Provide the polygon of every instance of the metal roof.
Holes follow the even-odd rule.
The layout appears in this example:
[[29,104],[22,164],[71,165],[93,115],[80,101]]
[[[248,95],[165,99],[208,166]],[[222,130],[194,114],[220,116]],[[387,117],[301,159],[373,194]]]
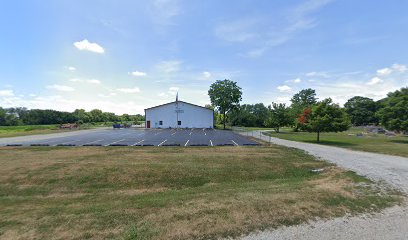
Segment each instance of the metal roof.
[[172,102],[171,102],[163,104],[148,108],[144,109],[145,111],[148,110],[159,107],[175,103],[177,102],[187,104],[198,107],[203,108],[207,110],[213,111],[213,110],[208,108],[197,105],[182,101],[174,101]]

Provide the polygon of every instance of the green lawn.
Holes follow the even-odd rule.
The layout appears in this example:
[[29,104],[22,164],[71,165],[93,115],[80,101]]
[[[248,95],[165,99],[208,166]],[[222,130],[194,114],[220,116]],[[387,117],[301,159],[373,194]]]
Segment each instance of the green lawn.
[[[7,239],[200,239],[235,236],[257,230],[301,223],[318,217],[327,218],[370,211],[376,211],[401,202],[403,197],[398,192],[378,186],[370,181],[351,172],[343,170],[323,161],[318,161],[301,151],[277,146],[266,147],[233,147],[193,148],[151,147],[141,148],[122,147],[68,148],[47,147],[43,148],[0,148],[0,238]],[[324,168],[323,173],[312,173],[312,169]]]
[[42,134],[52,133],[60,131],[57,124],[54,125],[34,125],[14,126],[0,126],[0,138],[7,137],[23,136],[27,135]]
[[[73,130],[65,129],[59,129],[59,124],[53,124],[51,125],[34,125],[12,126],[0,126],[0,138],[11,137],[23,136],[41,134],[46,134],[62,132],[80,130],[78,129],[71,129]],[[98,123],[96,124],[83,124],[80,129],[88,129],[98,127],[104,127],[111,126],[113,125],[109,123],[109,124]]]
[[[364,129],[360,128],[352,128],[346,132],[336,133],[320,133],[320,143],[318,144],[347,148],[355,150],[387,154],[408,157],[408,136],[396,136],[390,137],[383,134],[367,134],[363,132],[363,136],[356,136],[357,133],[362,133]],[[285,128],[279,133],[272,132],[266,133],[270,136],[289,140],[312,143],[316,143],[316,133],[300,132],[294,132],[287,128]]]

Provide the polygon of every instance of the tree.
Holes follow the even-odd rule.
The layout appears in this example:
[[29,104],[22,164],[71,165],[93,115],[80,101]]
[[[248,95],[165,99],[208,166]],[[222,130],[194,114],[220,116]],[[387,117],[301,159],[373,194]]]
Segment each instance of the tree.
[[376,104],[372,99],[364,97],[359,96],[355,96],[347,101],[344,106],[346,111],[349,115],[351,119],[351,123],[354,125],[359,126],[365,125],[374,124],[378,123],[378,120],[375,115],[377,109],[377,105]]
[[382,100],[382,106],[377,113],[378,118],[379,117],[380,122],[386,129],[401,132],[401,131],[406,132],[408,131],[408,88],[402,88],[402,89],[388,94],[386,99]]
[[348,116],[344,110],[339,107],[340,106],[331,102],[333,101],[329,98],[320,102],[316,105],[311,108],[303,110],[305,111],[299,116],[298,121],[302,124],[302,128],[309,132],[317,132],[317,142],[320,142],[320,132],[338,132],[345,131],[350,128],[351,124],[350,120]]
[[266,119],[265,124],[266,127],[270,127],[274,128],[277,133],[279,133],[280,128],[284,126],[286,126],[290,124],[292,119],[289,113],[289,108],[287,108],[285,104],[279,103],[281,104],[273,103],[272,102],[272,106],[269,106],[269,117]]
[[208,92],[212,105],[216,107],[220,112],[223,116],[223,122],[224,130],[226,127],[226,114],[232,110],[238,108],[239,104],[242,99],[242,93],[241,89],[237,84],[237,83],[230,80],[224,79],[226,80],[218,80],[210,86],[210,88]]
[[314,89],[308,88],[309,89],[304,89],[297,93],[291,98],[290,115],[292,116],[293,122],[293,128],[296,132],[299,128],[300,124],[297,120],[297,119],[301,113],[302,114],[305,109],[309,108],[315,104],[317,103],[316,93]]

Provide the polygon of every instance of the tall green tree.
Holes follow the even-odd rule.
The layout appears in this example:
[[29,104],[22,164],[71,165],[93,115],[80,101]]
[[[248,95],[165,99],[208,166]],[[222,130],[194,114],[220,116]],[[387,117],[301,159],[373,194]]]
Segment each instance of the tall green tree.
[[386,129],[401,132],[408,132],[408,88],[406,87],[391,93],[389,93],[385,99],[381,101],[382,106],[377,113],[378,118],[379,117],[381,125],[383,125]]
[[294,131],[298,131],[299,127],[300,129],[300,124],[297,120],[299,116],[303,113],[305,109],[312,107],[313,105],[317,103],[316,93],[314,89],[308,88],[302,90],[295,94],[294,95],[291,99],[290,114],[292,117],[293,123],[292,123]]
[[350,128],[351,124],[349,117],[344,109],[340,108],[338,104],[334,104],[330,98],[328,98],[318,103],[311,108],[305,109],[304,113],[298,118],[299,122],[302,124],[302,128],[310,132],[317,132],[317,142],[320,142],[320,132],[338,132],[345,131]]
[[285,104],[279,103],[281,104],[273,103],[272,104],[269,108],[270,114],[269,112],[269,117],[266,119],[265,124],[266,127],[270,127],[275,129],[275,131],[279,133],[281,127],[289,125],[291,123],[292,119],[290,115],[289,109]]
[[377,109],[377,105],[376,102],[371,99],[366,97],[356,96],[347,101],[344,106],[346,111],[349,115],[351,119],[351,123],[354,125],[359,126],[365,125],[374,124],[378,123],[378,120],[375,115]]
[[236,82],[230,80],[224,79],[226,80],[218,80],[210,86],[210,88],[208,92],[212,105],[216,107],[223,116],[223,124],[224,130],[226,127],[226,116],[228,112],[237,108],[239,104],[242,99],[242,93],[241,89]]

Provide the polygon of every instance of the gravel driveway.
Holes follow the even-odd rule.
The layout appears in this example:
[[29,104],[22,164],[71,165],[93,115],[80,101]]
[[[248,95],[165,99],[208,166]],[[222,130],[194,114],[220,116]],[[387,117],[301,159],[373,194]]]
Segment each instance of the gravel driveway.
[[[242,238],[246,240],[275,239],[364,239],[408,239],[408,207],[395,206],[380,213],[355,217],[346,217],[325,221],[318,221],[296,226],[286,227],[271,231],[267,231],[251,234]],[[408,194],[408,158],[387,155],[356,151],[334,147],[284,140],[263,135],[258,131],[253,132],[240,133],[242,134],[256,137],[265,141],[284,146],[297,148],[305,151],[312,155],[336,164],[342,168],[349,169],[376,181],[383,181],[403,191]]]

